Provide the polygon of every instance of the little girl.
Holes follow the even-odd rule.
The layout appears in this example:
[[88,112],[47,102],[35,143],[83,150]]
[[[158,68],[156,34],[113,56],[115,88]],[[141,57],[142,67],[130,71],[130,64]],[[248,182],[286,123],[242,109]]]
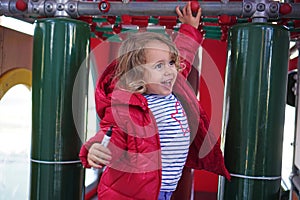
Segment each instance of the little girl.
[[[176,11],[182,24],[174,43],[167,37],[161,34],[150,32],[145,32],[133,34],[122,43],[117,61],[111,64],[102,75],[98,82],[95,95],[97,112],[100,118],[100,131],[81,147],[80,157],[85,167],[101,168],[105,165],[107,166],[102,175],[98,188],[98,199],[127,200],[139,199],[150,200],[164,199],[169,200],[181,177],[184,165],[191,168],[208,170],[229,178],[229,174],[225,167],[219,144],[212,145],[210,153],[203,158],[199,158],[198,154],[202,143],[207,133],[208,121],[193,91],[186,82],[186,78],[190,72],[195,54],[204,38],[197,29],[201,15],[200,7],[196,16],[192,15],[190,2],[181,10],[177,6]],[[112,126],[112,137],[107,148],[100,144],[105,133]]]

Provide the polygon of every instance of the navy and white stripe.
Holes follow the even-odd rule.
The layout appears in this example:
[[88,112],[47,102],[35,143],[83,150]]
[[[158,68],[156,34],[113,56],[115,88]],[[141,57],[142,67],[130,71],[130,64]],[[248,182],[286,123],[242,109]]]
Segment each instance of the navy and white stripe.
[[174,191],[181,176],[183,167],[186,161],[187,156],[188,152],[190,139],[190,135],[188,123],[184,110],[182,106],[176,97],[172,94],[165,96],[152,94],[144,95],[148,102],[148,105],[156,120],[157,125],[159,132],[162,154],[162,182],[161,191]]

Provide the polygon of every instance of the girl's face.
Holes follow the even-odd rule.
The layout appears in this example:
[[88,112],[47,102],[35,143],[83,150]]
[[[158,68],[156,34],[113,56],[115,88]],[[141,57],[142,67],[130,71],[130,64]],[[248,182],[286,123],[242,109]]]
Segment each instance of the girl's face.
[[177,71],[175,63],[171,58],[169,47],[165,44],[159,41],[152,41],[147,44],[145,48],[145,53],[146,59],[144,79],[146,83],[146,94],[157,94],[161,95],[166,96],[172,93],[172,91],[177,75]]

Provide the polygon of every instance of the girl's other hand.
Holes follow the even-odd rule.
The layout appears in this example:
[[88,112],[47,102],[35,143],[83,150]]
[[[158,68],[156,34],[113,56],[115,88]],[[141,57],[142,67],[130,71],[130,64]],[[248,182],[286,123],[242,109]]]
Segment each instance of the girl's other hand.
[[201,18],[201,14],[202,14],[200,5],[199,8],[197,11],[196,16],[193,16],[193,14],[191,8],[191,2],[188,2],[181,11],[178,5],[176,8],[176,12],[178,16],[180,21],[184,24],[188,24],[196,28],[197,29],[199,25]]
[[111,159],[111,154],[110,150],[106,147],[105,147],[99,143],[94,143],[90,148],[87,157],[88,164],[92,167],[97,168],[101,168],[104,166],[109,164]]

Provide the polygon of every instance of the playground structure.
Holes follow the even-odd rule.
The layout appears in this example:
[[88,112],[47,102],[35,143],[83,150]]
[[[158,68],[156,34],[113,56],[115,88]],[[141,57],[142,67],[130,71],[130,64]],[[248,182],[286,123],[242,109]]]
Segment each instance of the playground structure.
[[[281,188],[280,184],[282,140],[287,79],[288,70],[297,68],[289,62],[289,41],[297,41],[299,52],[300,22],[300,3],[294,2],[258,1],[224,1],[220,2],[200,1],[204,17],[198,30],[204,31],[208,41],[204,42],[204,48],[211,49],[207,51],[215,61],[220,74],[225,80],[224,116],[220,117],[223,109],[213,109],[215,96],[211,93],[210,83],[214,76],[205,77],[205,65],[201,73],[202,79],[198,78],[197,71],[191,81],[195,82],[196,90],[209,94],[199,96],[208,113],[217,120],[223,120],[223,125],[216,125],[223,133],[225,161],[232,176],[231,182],[221,179],[219,186],[219,199],[280,199]],[[32,70],[32,100],[33,104],[31,166],[31,199],[82,199],[84,194],[84,172],[78,159],[78,152],[85,134],[86,93],[88,68],[89,68],[89,52],[112,37],[115,43],[121,40],[117,34],[127,31],[138,31],[145,28],[157,31],[176,30],[179,26],[174,9],[178,5],[182,7],[186,2],[159,1],[155,2],[145,1],[69,1],[9,0],[1,2],[0,15],[10,16],[35,24]],[[300,184],[298,152],[299,136],[297,122],[296,127],[294,164],[292,173],[290,198],[299,199]],[[115,46],[108,46],[103,63],[108,63],[114,58]],[[16,80],[16,83],[24,83],[28,85],[31,74],[21,69],[23,80]],[[228,50],[211,54],[218,49],[212,48],[216,40],[222,41],[223,50]],[[227,57],[227,66],[223,63],[219,64],[218,56]],[[12,86],[10,85],[0,90],[0,98]],[[176,199],[181,199],[186,193],[182,191]],[[197,2],[193,2],[193,9],[197,8]],[[5,71],[0,77],[9,76]],[[205,96],[211,96],[208,101]],[[189,180],[183,184],[188,185]]]

